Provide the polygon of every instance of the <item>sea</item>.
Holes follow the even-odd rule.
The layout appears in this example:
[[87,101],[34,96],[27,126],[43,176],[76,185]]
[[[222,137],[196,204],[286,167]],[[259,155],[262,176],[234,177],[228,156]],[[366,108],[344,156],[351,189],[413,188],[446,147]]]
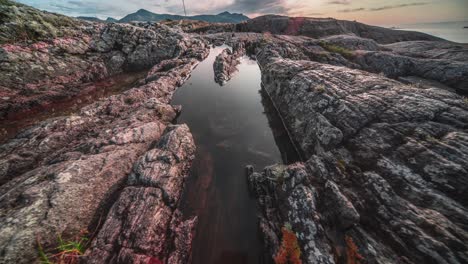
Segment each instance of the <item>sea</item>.
[[468,43],[468,21],[458,21],[454,22],[446,22],[428,23],[412,24],[408,24],[396,26],[397,29],[415,31],[426,33],[432,35],[451,41],[461,43]]

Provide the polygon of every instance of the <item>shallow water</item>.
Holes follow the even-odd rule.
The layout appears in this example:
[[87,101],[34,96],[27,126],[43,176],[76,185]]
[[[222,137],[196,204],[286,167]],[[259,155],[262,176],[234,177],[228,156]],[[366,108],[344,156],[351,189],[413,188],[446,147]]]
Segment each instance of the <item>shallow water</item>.
[[120,93],[133,87],[137,81],[141,79],[146,75],[146,71],[141,71],[139,72],[121,73],[121,74],[107,78],[103,80],[92,83],[83,84],[81,90],[91,90],[91,92],[84,94],[79,94],[70,99],[52,103],[43,106],[39,106],[27,112],[18,114],[12,118],[0,121],[0,143],[15,136],[20,131],[28,127],[50,118],[73,114],[77,112],[85,106],[91,104],[100,99],[105,98]]
[[[282,158],[277,146],[262,104],[260,70],[256,62],[244,57],[239,66],[239,72],[223,87],[214,82],[213,64],[215,57],[226,47],[218,47],[211,50],[210,56],[194,70],[191,77],[175,94],[172,104],[179,104],[183,106],[178,122],[188,124],[194,137],[197,147],[197,152],[182,200],[182,209],[187,217],[198,215],[199,220],[193,245],[192,263],[260,263],[262,258],[255,199],[249,196],[244,166],[251,164],[258,170],[272,164],[281,162]],[[276,135],[285,135],[276,129]],[[270,116],[270,124],[274,123]]]

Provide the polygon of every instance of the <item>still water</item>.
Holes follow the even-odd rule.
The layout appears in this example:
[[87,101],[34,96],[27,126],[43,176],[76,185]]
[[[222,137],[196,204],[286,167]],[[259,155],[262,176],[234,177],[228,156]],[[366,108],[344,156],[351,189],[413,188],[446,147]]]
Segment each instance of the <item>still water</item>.
[[461,21],[457,22],[449,22],[427,23],[415,24],[401,25],[400,27],[405,30],[417,31],[425,33],[445,39],[451,41],[461,43],[468,43],[468,21]]
[[184,106],[177,123],[187,123],[194,137],[197,148],[197,153],[182,201],[182,208],[186,216],[198,215],[199,219],[193,246],[192,263],[261,263],[260,251],[262,252],[257,222],[255,198],[249,196],[244,168],[250,163],[258,170],[275,163],[280,163],[282,159],[266,116],[260,92],[261,86],[261,77],[260,70],[256,62],[246,57],[242,58],[238,73],[223,87],[214,82],[213,63],[215,58],[225,47],[212,48],[208,58],[198,65],[187,82],[177,90],[172,103]]

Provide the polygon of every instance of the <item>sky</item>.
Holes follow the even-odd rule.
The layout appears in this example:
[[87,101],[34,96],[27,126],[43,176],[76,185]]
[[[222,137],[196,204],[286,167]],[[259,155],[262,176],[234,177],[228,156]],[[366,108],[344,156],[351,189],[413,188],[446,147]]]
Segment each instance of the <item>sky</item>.
[[[250,17],[254,17],[266,14],[277,14],[293,16],[324,17],[331,17],[339,19],[353,20],[376,25],[396,25],[416,23],[450,21],[468,21],[468,0],[389,0],[383,1],[377,0],[244,0],[185,0],[188,15],[205,14],[215,14],[225,11],[243,13]],[[40,9],[72,16],[93,16],[101,18],[113,17],[118,19],[141,8],[157,13],[183,14],[182,0],[16,0],[20,2],[33,6]]]

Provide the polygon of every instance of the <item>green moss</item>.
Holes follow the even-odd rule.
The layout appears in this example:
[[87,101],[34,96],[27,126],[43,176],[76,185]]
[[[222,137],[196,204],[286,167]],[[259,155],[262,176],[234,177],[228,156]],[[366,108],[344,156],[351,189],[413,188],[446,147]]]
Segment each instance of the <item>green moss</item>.
[[15,5],[15,3],[11,1],[7,0],[0,0],[0,5],[11,6]]
[[333,44],[322,41],[318,43],[322,48],[328,51],[328,52],[337,53],[341,55],[346,58],[350,59],[354,57],[353,51],[343,47]]
[[77,29],[77,25],[80,25],[80,22],[72,18],[61,15],[40,11],[31,7],[6,0],[0,0],[0,44],[28,41],[35,41],[44,40],[50,38],[54,38],[58,36],[65,36]]

